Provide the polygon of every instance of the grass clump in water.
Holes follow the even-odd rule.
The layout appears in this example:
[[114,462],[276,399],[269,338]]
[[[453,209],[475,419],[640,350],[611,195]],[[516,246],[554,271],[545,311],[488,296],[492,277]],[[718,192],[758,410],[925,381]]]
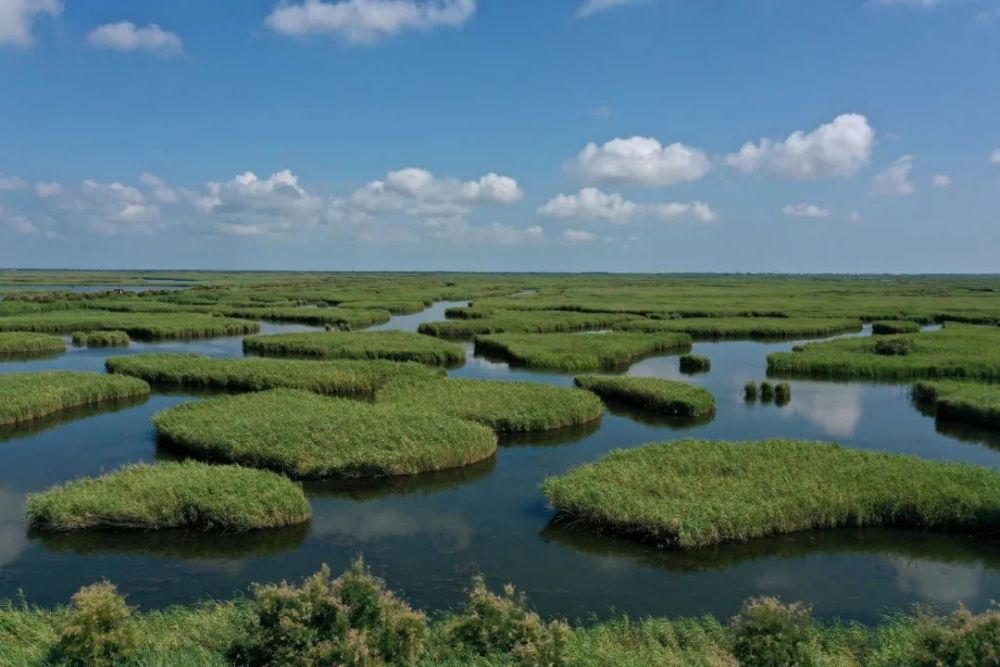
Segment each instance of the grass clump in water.
[[85,332],[79,331],[72,334],[72,344],[79,347],[127,347],[130,343],[129,335],[123,331],[108,330],[110,331],[93,331]]
[[508,359],[511,364],[537,368],[543,368],[570,372],[620,368],[646,356],[686,351],[690,349],[692,339],[686,333],[667,333],[653,334],[625,333],[610,333],[599,335],[561,334],[501,334],[475,337],[475,353],[494,354]]
[[24,358],[36,356],[43,356],[61,353],[67,349],[63,339],[52,335],[27,332],[0,332],[0,359],[9,358]]
[[1000,385],[991,385],[967,382],[943,381],[933,382],[923,381],[915,384],[913,388],[913,396],[919,402],[931,405],[934,409],[938,418],[976,424],[992,428],[1000,429]]
[[514,382],[449,378],[437,382],[400,384],[391,383],[377,395],[380,401],[453,416],[482,424],[498,432],[526,432],[558,429],[590,422],[599,419],[603,411],[602,403],[593,395],[585,391],[533,382]]
[[370,404],[344,399],[330,398],[291,389],[277,389],[271,391],[218,398],[176,406],[154,415],[154,422],[166,443],[193,456],[276,470],[297,478],[313,479],[405,475],[460,467],[489,458],[497,449],[496,435],[486,427],[446,415],[429,413],[394,404]]
[[753,443],[686,440],[612,452],[599,462],[581,466],[560,477],[548,478],[543,485],[544,494],[559,512],[559,518],[592,528],[635,536],[658,544],[687,548],[818,528],[879,525],[988,533],[1000,533],[1000,472],[968,465],[934,462],[912,457],[849,449],[833,444],[785,440],[770,440]]
[[758,386],[756,382],[752,380],[747,380],[744,385],[744,399],[749,402],[756,400],[758,395]]
[[401,331],[374,332],[324,332],[250,336],[244,339],[244,352],[263,356],[284,356],[323,359],[386,359],[398,361],[413,361],[433,365],[456,365],[464,362],[465,352],[461,345],[439,340],[429,336]]
[[679,359],[679,368],[682,373],[689,374],[703,373],[708,372],[711,368],[711,361],[708,357],[688,354],[682,355]]
[[42,417],[72,408],[100,403],[118,401],[149,395],[151,387],[145,382],[137,378],[118,377],[94,373],[66,371],[45,371],[39,372],[0,374],[0,425],[14,424]]
[[885,320],[881,321],[877,321],[872,324],[872,333],[875,335],[882,335],[905,334],[917,333],[921,331],[921,325],[917,322],[906,320]]
[[391,380],[402,386],[442,378],[444,370],[412,362],[397,362],[382,360],[365,361],[357,360],[317,361],[286,359],[219,359],[193,354],[154,353],[113,357],[106,360],[106,366],[111,373],[135,376],[154,384],[184,387],[216,388],[240,391],[259,391],[277,388],[291,388],[331,395],[373,394]]
[[687,383],[656,378],[610,376],[579,376],[574,379],[577,385],[592,392],[605,399],[617,401],[627,405],[643,409],[672,415],[691,416],[711,415],[715,409],[715,400],[711,392],[699,386]]
[[234,466],[216,466],[190,461],[152,465],[132,465],[100,477],[79,479],[27,497],[27,516],[32,528],[45,531],[65,531],[87,529],[140,529],[147,530],[181,528],[221,531],[242,531],[295,525],[309,520],[312,512],[300,486],[277,473]]

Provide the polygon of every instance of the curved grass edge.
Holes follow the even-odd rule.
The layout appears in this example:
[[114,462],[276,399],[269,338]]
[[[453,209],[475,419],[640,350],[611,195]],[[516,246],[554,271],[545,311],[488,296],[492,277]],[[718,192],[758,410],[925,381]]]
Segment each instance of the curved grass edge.
[[4,400],[0,400],[0,425],[17,424],[52,415],[66,410],[104,403],[109,403],[149,396],[151,392],[150,385],[142,379],[87,372],[69,371],[42,371],[0,375],[0,397],[7,396]]
[[653,378],[585,375],[573,378],[576,385],[594,393],[604,399],[618,402],[631,407],[672,415],[691,417],[699,417],[711,415],[715,410],[715,399],[712,393],[703,387],[685,382]]

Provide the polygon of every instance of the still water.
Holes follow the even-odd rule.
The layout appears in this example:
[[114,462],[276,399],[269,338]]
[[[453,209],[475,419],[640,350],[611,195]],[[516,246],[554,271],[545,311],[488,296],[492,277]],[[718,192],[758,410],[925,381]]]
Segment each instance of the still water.
[[[630,375],[687,379],[709,388],[717,398],[717,415],[708,422],[679,422],[614,408],[595,426],[542,435],[505,438],[495,459],[461,470],[394,480],[312,483],[305,485],[315,514],[310,524],[299,528],[239,535],[191,533],[92,533],[50,536],[28,534],[23,518],[24,495],[74,478],[113,470],[126,463],[170,457],[158,447],[150,418],[156,411],[200,397],[158,392],[147,401],[73,413],[0,431],[0,599],[23,593],[29,601],[45,605],[64,603],[79,586],[106,577],[119,585],[133,603],[148,607],[244,593],[251,582],[301,578],[326,562],[337,572],[359,554],[414,604],[434,610],[456,606],[473,573],[484,572],[494,586],[509,581],[524,589],[540,612],[579,620],[619,613],[669,615],[732,614],[747,596],[770,594],[811,603],[818,615],[874,622],[885,612],[922,602],[950,608],[960,601],[979,610],[1000,596],[1000,541],[911,531],[849,529],[799,534],[688,552],[676,552],[550,526],[551,513],[537,487],[544,478],[598,458],[611,449],[685,437],[740,439],[787,437],[837,441],[847,445],[1000,468],[1000,436],[937,422],[912,406],[906,386],[795,381],[789,405],[743,403],[741,392],[746,379],[764,380],[768,352],[790,349],[793,343],[720,342],[695,344],[695,352],[712,358],[711,372],[687,377],[678,372],[676,356],[649,358],[629,367]],[[152,351],[190,351],[221,357],[241,357],[241,337],[188,342],[136,343],[126,350],[72,350],[58,357],[27,362],[0,362],[0,373],[62,368],[101,371],[107,355]],[[570,386],[573,376],[511,369],[504,363],[473,356],[470,345],[467,363],[450,374],[461,377],[538,381]],[[439,303],[420,314],[394,318],[389,327],[414,330],[420,322],[441,319],[449,303]],[[312,330],[304,326],[264,324],[263,332]]]

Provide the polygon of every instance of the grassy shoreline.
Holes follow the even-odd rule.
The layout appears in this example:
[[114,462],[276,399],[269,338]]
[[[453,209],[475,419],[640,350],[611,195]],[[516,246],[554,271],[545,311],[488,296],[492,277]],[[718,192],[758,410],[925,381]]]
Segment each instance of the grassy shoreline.
[[1000,429],[1000,385],[989,385],[976,383],[947,381],[931,382],[924,381],[914,384],[913,395],[918,402],[930,405],[938,418],[984,426],[993,429]]
[[619,333],[595,334],[501,334],[475,337],[475,353],[500,356],[513,365],[569,372],[619,369],[646,356],[689,351],[692,342],[689,334],[668,332],[655,334]]
[[46,356],[61,353],[66,351],[65,341],[61,338],[53,335],[27,332],[0,332],[0,359],[19,358],[27,358],[39,356]]
[[574,381],[578,386],[594,393],[602,398],[617,402],[632,407],[669,415],[696,417],[711,415],[715,410],[715,398],[709,391],[700,386],[684,382],[651,378],[608,376],[577,376]]
[[420,334],[396,331],[380,332],[325,332],[248,336],[243,340],[244,352],[262,356],[278,356],[315,359],[383,359],[397,361],[414,361],[430,365],[448,366],[462,364],[466,358],[463,346]]
[[65,410],[94,404],[121,401],[150,395],[150,387],[145,381],[135,378],[71,371],[43,371],[36,372],[0,374],[0,425],[16,424],[58,413]]

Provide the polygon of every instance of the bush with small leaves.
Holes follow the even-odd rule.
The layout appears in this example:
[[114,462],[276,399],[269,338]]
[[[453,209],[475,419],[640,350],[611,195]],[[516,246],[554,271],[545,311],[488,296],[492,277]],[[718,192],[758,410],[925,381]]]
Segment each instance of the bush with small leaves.
[[134,654],[139,643],[139,636],[134,616],[134,609],[126,604],[125,599],[110,582],[105,581],[81,588],[72,598],[68,617],[59,637],[59,652],[67,664],[91,667],[108,667],[120,664]]
[[488,589],[482,576],[473,578],[473,583],[464,612],[447,623],[445,634],[456,649],[483,656],[507,653],[519,667],[557,667],[566,664],[565,649],[571,633],[569,626],[561,621],[544,622],[538,614],[529,609],[525,595],[517,592],[512,584],[505,585],[502,595],[495,594]]
[[946,619],[927,616],[919,620],[915,653],[910,664],[916,667],[937,667],[944,665],[959,667],[975,667],[1000,664],[1000,609],[992,609],[977,616],[963,606]]
[[910,354],[915,348],[914,342],[912,338],[900,337],[889,337],[876,340],[874,347],[874,353],[885,356],[905,356]]
[[731,628],[734,634],[734,654],[742,667],[771,667],[782,666],[811,667],[814,663],[812,646],[815,640],[816,630],[809,608],[799,603],[785,605],[774,597],[763,597],[747,600],[740,614],[732,619]]

